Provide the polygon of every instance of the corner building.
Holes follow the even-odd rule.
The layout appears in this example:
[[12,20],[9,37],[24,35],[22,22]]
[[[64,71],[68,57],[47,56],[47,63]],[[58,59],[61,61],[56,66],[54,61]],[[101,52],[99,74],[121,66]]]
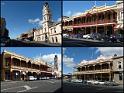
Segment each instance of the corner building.
[[96,61],[83,63],[83,62],[76,66],[76,70],[73,74],[77,79],[90,80],[95,80],[110,81],[114,81],[119,84],[123,84],[123,62],[124,56],[114,56],[114,57],[107,59],[100,59]]
[[17,54],[10,52],[4,50],[0,56],[1,58],[1,80],[24,80],[28,78],[29,76],[33,76],[37,78],[38,79],[42,77],[52,77],[52,70],[51,65],[50,67],[47,63],[41,62],[33,62],[35,61],[31,59]]
[[57,23],[52,21],[52,17],[51,12],[49,6],[50,5],[46,2],[43,7],[42,14],[43,12],[42,16],[43,16],[42,20],[43,18],[42,27],[35,30],[34,33],[34,41],[43,41],[51,43],[56,43],[61,44],[61,33],[62,31],[61,26],[61,22],[57,22]]
[[[111,34],[118,33],[118,31],[121,35],[123,32],[123,27],[122,22],[123,18],[122,14],[123,16],[122,8],[123,10],[123,1],[119,1],[121,2],[116,2],[116,4],[111,6],[101,6],[97,7],[95,6],[88,10],[87,10],[81,14],[77,16],[68,17],[64,17],[63,20],[63,33],[74,34],[81,34],[86,35],[84,34],[98,33],[102,35],[106,35],[110,36]],[[121,29],[120,33],[118,30]],[[120,22],[121,19],[121,24]]]

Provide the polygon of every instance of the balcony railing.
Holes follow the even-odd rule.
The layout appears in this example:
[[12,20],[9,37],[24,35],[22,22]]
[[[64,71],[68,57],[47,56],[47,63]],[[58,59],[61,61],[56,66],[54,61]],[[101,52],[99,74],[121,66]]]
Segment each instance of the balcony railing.
[[83,71],[75,71],[74,74],[90,74],[99,73],[103,73],[110,72],[112,70],[110,69],[102,69],[100,70],[95,70]]
[[12,69],[25,71],[27,71],[31,72],[29,71],[34,72],[42,72],[51,73],[53,71],[49,71],[36,69],[24,67],[14,66],[12,66]]
[[89,25],[98,24],[111,23],[115,23],[117,21],[114,19],[109,20],[105,19],[107,20],[101,20],[88,22],[82,23],[81,22],[79,23],[74,24],[74,26],[85,25]]

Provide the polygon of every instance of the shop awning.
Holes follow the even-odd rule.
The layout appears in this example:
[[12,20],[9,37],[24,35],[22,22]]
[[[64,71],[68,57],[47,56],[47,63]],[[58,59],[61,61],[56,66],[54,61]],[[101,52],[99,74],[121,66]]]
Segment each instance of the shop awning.
[[121,26],[119,25],[117,25],[113,28],[117,29]]
[[123,24],[121,24],[120,28],[123,29]]
[[123,29],[123,24],[119,24],[114,27],[116,29]]

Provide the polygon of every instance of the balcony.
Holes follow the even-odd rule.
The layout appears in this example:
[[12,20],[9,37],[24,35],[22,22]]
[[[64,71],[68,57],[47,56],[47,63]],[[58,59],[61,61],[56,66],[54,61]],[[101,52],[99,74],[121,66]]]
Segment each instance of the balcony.
[[13,71],[14,70],[18,70],[31,72],[41,72],[48,73],[52,73],[52,71],[41,70],[30,68],[17,66],[12,66]]
[[114,19],[109,20],[105,19],[103,20],[93,21],[84,23],[80,23],[82,22],[74,24],[73,26],[80,26],[84,25],[84,27],[89,26],[100,24],[111,23],[116,23],[116,20]]
[[111,69],[103,69],[101,70],[95,70],[83,71],[75,71],[74,74],[91,74],[104,73],[110,73]]

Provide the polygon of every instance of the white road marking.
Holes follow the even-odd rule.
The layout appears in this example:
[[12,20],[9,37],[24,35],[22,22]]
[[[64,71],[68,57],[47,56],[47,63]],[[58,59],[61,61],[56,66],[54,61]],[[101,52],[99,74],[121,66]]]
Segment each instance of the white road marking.
[[16,91],[19,92],[23,92],[33,89],[38,88],[36,87],[32,87],[32,88],[26,85],[24,86],[26,89],[27,90]]
[[12,89],[23,87],[25,88],[25,90],[17,91],[18,92],[22,92],[27,91],[38,87],[33,87],[31,88],[30,86],[26,85],[23,86],[20,86],[16,87],[8,88],[1,90],[1,92]]
[[32,88],[26,85],[24,87],[28,90]]

